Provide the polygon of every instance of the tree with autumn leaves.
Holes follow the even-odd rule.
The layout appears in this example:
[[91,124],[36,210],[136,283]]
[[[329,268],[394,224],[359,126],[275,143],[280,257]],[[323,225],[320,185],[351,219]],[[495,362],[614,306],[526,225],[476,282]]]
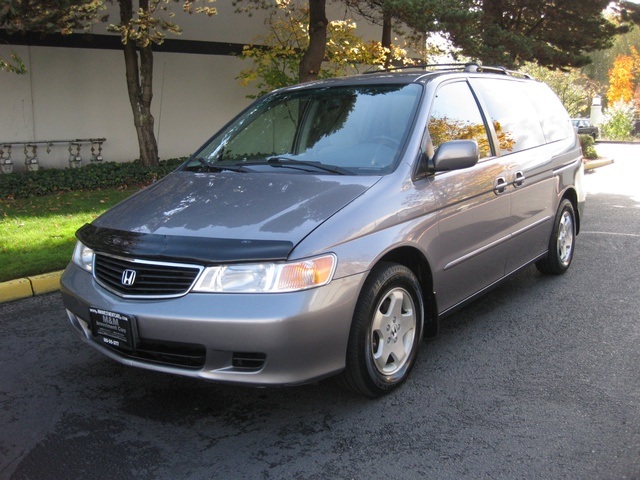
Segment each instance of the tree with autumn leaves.
[[[607,98],[610,104],[620,101],[629,102],[633,100],[637,93],[640,84],[637,80],[640,75],[640,55],[635,47],[630,47],[631,53],[628,55],[618,55],[614,62],[613,66],[609,72],[609,88],[607,92]],[[639,112],[640,110],[640,105],[637,105]]]
[[182,29],[172,20],[174,15],[168,7],[169,3],[182,3],[182,8],[189,13],[203,13],[210,16],[217,14],[216,9],[208,5],[216,0],[203,0],[203,5],[196,7],[192,0],[173,0],[138,0],[137,10],[133,0],[116,0],[119,8],[120,20],[119,24],[110,24],[109,30],[120,34],[123,47],[127,87],[139,146],[141,162],[145,165],[155,165],[158,161],[158,148],[154,130],[154,118],[151,112],[153,69],[153,45],[161,44],[166,37],[166,33],[179,34]]
[[613,65],[609,72],[609,87],[607,91],[608,106],[601,125],[601,131],[604,137],[613,140],[627,140],[631,135],[634,116],[640,113],[640,83],[637,79],[640,75],[640,55],[635,47],[631,46],[629,55],[617,55]]
[[[351,19],[326,21],[326,40],[323,40],[324,52],[320,60],[305,60],[312,38],[307,20],[310,16],[308,5],[287,0],[281,0],[274,4],[252,3],[243,6],[238,10],[246,12],[256,8],[264,9],[267,15],[264,23],[268,26],[266,33],[256,36],[253,43],[244,47],[241,58],[251,60],[253,65],[241,71],[238,77],[242,85],[255,84],[258,93],[247,95],[251,99],[275,89],[303,81],[342,76],[375,66],[383,66],[390,61],[402,63],[412,63],[407,51],[402,46],[392,45],[386,47],[379,41],[366,41],[357,35],[355,22]],[[240,7],[240,2],[235,4]]]

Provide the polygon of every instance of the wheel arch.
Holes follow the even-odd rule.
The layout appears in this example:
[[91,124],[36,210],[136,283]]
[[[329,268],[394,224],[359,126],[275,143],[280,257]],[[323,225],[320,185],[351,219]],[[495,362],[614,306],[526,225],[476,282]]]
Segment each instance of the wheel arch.
[[403,265],[412,271],[417,278],[420,284],[422,292],[425,312],[424,336],[433,337],[438,333],[439,326],[438,319],[436,298],[433,289],[433,277],[431,268],[428,261],[425,257],[418,249],[408,246],[403,246],[388,252],[378,260],[378,263],[383,262],[393,262]]
[[578,201],[577,192],[572,188],[568,188],[564,193],[560,200],[560,202],[565,199],[569,200],[573,207],[575,216],[576,224],[576,235],[580,232],[581,221],[580,214],[578,206]]

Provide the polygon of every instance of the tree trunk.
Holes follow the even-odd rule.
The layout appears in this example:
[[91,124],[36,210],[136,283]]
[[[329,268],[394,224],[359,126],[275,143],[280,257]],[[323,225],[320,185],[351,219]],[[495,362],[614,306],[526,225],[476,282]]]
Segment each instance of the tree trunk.
[[326,4],[326,0],[309,0],[309,34],[310,40],[309,45],[302,58],[299,65],[299,81],[304,82],[317,79],[321,65],[325,55],[327,36],[327,28],[328,22],[325,9]]
[[384,66],[387,69],[391,64],[392,58],[392,54],[391,50],[392,42],[391,38],[392,36],[392,16],[390,10],[385,10],[383,13],[383,22],[381,46],[390,50],[386,55]]
[[[144,165],[149,166],[158,164],[158,149],[154,131],[154,119],[151,113],[153,66],[153,56],[151,44],[138,49],[133,41],[129,41],[123,45],[124,50],[126,77],[129,98],[133,113],[135,127],[139,145],[140,159]],[[132,0],[119,0],[121,24],[126,25],[131,21],[133,12],[132,5]],[[148,6],[146,0],[140,0],[140,8],[146,10]]]

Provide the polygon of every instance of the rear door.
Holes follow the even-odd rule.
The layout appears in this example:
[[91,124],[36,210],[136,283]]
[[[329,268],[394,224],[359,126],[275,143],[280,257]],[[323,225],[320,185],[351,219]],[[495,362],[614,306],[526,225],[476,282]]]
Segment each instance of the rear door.
[[[528,80],[511,80],[475,78],[471,83],[486,107],[498,140],[498,147],[507,169],[508,189],[511,193],[511,232],[506,269],[507,274],[530,262],[546,252],[557,202],[553,158],[559,142],[572,130],[568,116],[557,99],[555,103],[548,96],[551,92],[542,84]],[[546,117],[549,122],[541,122]]]

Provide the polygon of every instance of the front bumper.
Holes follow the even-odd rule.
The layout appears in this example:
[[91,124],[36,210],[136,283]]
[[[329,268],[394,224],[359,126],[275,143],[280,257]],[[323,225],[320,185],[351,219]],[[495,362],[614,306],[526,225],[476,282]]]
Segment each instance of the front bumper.
[[[255,385],[284,385],[306,383],[337,373],[344,368],[347,344],[355,304],[364,278],[363,274],[337,279],[322,287],[300,292],[276,294],[211,294],[191,293],[179,298],[151,300],[124,299],[112,294],[96,284],[91,275],[72,263],[66,269],[61,279],[62,295],[72,326],[81,339],[105,355],[121,363],[142,368],[219,382]],[[151,358],[143,358],[135,352],[124,352],[98,343],[93,336],[89,324],[89,307],[93,307],[134,316],[141,341],[147,344],[196,345],[202,349],[203,355],[202,365],[194,366],[177,365],[163,360],[162,355]],[[253,356],[258,360],[238,365],[238,354]]]

